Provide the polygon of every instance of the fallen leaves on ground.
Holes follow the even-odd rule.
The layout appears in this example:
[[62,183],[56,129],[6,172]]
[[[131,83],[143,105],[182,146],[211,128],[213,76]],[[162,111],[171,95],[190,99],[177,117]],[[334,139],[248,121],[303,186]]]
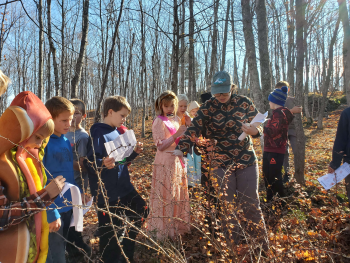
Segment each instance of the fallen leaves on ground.
[[[324,120],[324,130],[318,130],[315,124],[305,129],[305,134],[307,138],[306,147],[305,178],[305,185],[301,186],[293,179],[287,185],[287,205],[283,207],[276,204],[268,205],[264,202],[266,194],[262,180],[260,180],[259,189],[261,203],[267,228],[270,245],[267,262],[350,262],[350,217],[349,202],[347,198],[343,181],[328,191],[324,190],[316,179],[327,173],[327,168],[332,156],[332,150],[339,118],[341,111],[346,107],[342,105],[339,109],[331,113],[328,118]],[[146,125],[146,138],[141,138],[141,126],[134,128],[137,137],[144,145],[144,152],[132,164],[129,168],[134,186],[143,198],[148,201],[151,187],[152,175],[152,165],[156,151],[151,132],[152,120],[147,120]],[[224,260],[216,256],[212,243],[193,227],[191,234],[183,236],[181,240],[182,247],[179,251],[184,252],[188,262],[228,262],[232,260]],[[84,238],[89,240],[94,250],[94,259],[98,252],[98,239],[93,235],[98,225],[96,214],[92,209],[84,219]],[[135,262],[168,262],[166,258],[156,251],[138,244],[135,253]],[[254,262],[251,251],[247,245],[241,244],[235,248],[237,258],[244,262]],[[259,160],[260,175],[262,164],[262,154],[259,139],[254,139],[254,147]],[[291,174],[294,172],[293,154],[290,154],[290,160]],[[221,241],[221,247],[224,248],[227,244]],[[191,211],[195,213],[199,211]]]

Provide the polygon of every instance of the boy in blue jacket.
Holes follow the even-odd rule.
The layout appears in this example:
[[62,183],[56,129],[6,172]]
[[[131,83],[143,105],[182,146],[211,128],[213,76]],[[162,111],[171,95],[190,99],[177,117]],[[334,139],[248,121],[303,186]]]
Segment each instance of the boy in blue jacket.
[[[328,169],[328,173],[334,173],[336,169],[340,166],[342,162],[346,162],[350,163],[350,106],[341,113],[340,119],[338,125],[336,136],[334,143],[333,149],[332,160],[329,165]],[[345,179],[346,189],[350,207],[350,174]]]
[[[52,116],[55,125],[54,132],[50,137],[49,141],[46,147],[43,162],[45,166],[53,177],[61,175],[65,178],[67,183],[75,185],[73,165],[73,152],[69,140],[64,136],[69,130],[75,109],[74,105],[68,100],[62,97],[54,97],[47,101],[45,105]],[[68,189],[63,196],[63,198],[59,196],[55,199],[55,203],[49,206],[51,209],[47,211],[47,220],[49,224],[50,233],[49,236],[49,249],[46,263],[65,263],[65,239],[67,236],[72,214],[72,200],[71,193]],[[85,198],[85,202],[88,201],[86,196],[82,195],[82,199]],[[68,203],[64,203],[64,199],[67,199]],[[51,232],[58,232],[58,235]],[[60,209],[55,209],[56,205]]]
[[[95,198],[99,209],[98,216],[100,235],[99,247],[103,262],[107,263],[114,262],[126,262],[114,234],[109,215],[103,211],[106,211],[106,203],[107,201],[111,213],[123,218],[128,217],[129,221],[133,221],[135,228],[130,228],[128,224],[124,224],[124,220],[121,220],[113,215],[113,223],[118,233],[118,238],[125,254],[132,263],[135,244],[135,239],[144,219],[147,217],[148,213],[145,202],[135,189],[130,181],[130,177],[127,165],[132,160],[142,151],[142,143],[138,143],[132,154],[121,163],[116,163],[114,159],[109,157],[103,143],[112,141],[120,135],[117,129],[122,126],[131,109],[129,104],[124,97],[118,96],[112,96],[105,99],[103,107],[103,123],[95,123],[90,130],[90,137],[87,148],[87,157],[89,161],[85,160],[84,163],[88,171],[91,193]],[[106,201],[100,192],[105,192]],[[98,175],[101,177],[102,185],[99,182]],[[96,172],[96,167],[101,173]],[[128,238],[122,238],[122,236],[128,236]]]

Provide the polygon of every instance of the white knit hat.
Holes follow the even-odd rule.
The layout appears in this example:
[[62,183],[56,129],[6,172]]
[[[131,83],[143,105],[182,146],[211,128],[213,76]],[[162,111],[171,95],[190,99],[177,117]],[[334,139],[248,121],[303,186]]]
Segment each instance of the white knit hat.
[[201,107],[200,106],[196,101],[192,101],[188,106],[188,110],[189,112],[194,109],[197,108]]

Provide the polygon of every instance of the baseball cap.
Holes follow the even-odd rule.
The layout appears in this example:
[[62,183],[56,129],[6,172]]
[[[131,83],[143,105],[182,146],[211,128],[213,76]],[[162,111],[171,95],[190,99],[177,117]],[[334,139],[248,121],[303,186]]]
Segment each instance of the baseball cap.
[[231,86],[233,83],[232,77],[228,72],[224,71],[219,71],[214,75],[213,80],[211,86],[211,94],[213,95],[221,93],[226,93],[230,92],[231,88]]

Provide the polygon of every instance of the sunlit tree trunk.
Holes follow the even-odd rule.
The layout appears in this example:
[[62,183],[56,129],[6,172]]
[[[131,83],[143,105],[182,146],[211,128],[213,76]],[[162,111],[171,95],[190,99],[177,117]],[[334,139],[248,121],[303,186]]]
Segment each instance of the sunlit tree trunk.
[[252,23],[253,19],[253,15],[250,8],[249,1],[241,0],[242,11],[243,27],[246,51],[248,64],[248,68],[250,77],[250,90],[252,91],[254,102],[257,108],[261,112],[265,112],[266,106],[264,102],[265,100],[263,97],[260,87],[259,75],[257,67],[256,54],[255,43]]
[[[296,33],[297,31],[296,40],[297,53],[296,66],[296,88],[295,86],[296,93],[295,100],[297,105],[302,105],[303,99],[303,80],[304,58],[304,32],[305,16],[305,12],[306,4],[304,0],[296,0]],[[295,121],[297,144],[297,150],[295,155],[294,153],[295,171],[295,178],[298,183],[304,184],[305,179],[304,175],[305,161],[305,136],[302,121],[301,115],[297,114],[295,117]]]

